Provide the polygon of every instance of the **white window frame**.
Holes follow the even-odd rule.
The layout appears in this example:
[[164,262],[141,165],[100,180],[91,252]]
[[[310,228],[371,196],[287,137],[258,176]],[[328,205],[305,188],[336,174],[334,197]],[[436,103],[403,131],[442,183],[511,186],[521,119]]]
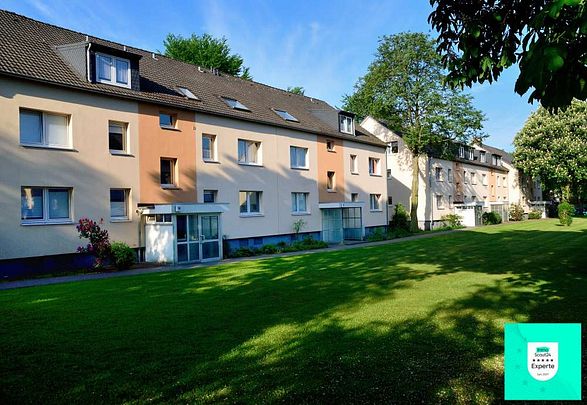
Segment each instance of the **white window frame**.
[[382,211],[381,200],[381,194],[370,194],[369,203],[370,201],[370,211],[373,212],[378,212]]
[[[290,146],[290,167],[293,169],[309,169],[308,154],[308,148],[291,145]],[[297,154],[301,152],[297,152],[299,151],[303,151],[304,155],[304,164],[305,165],[301,166],[296,165],[297,161]],[[292,159],[293,155],[291,154],[296,154],[296,159]]]
[[369,157],[369,175],[372,176],[381,176],[381,159],[379,158]]
[[474,160],[474,150],[473,148],[469,148],[468,152],[468,156],[469,160]]
[[482,184],[483,186],[487,186],[488,184],[487,175],[488,174],[484,173],[482,175]]
[[477,184],[476,173],[477,172],[470,172],[470,177],[471,183],[472,185],[476,185]]
[[126,222],[131,220],[130,197],[131,190],[128,188],[112,188],[108,191],[117,190],[122,190],[124,193],[124,198],[125,210],[126,212],[124,216],[112,216],[112,202],[110,199],[110,222]]
[[[238,164],[243,165],[258,166],[262,166],[262,141],[257,141],[239,138],[237,141],[237,158]],[[256,161],[251,161],[249,154],[249,144],[258,144],[257,149],[256,157]],[[240,154],[239,147],[242,141],[245,143],[245,151],[244,160],[240,161]]]
[[463,173],[463,182],[464,184],[468,184],[469,183],[468,178],[469,180],[468,174],[466,170],[464,170]]
[[354,121],[352,117],[346,115],[340,114],[339,115],[339,126],[340,132],[348,134],[353,134],[354,125]]
[[[42,225],[65,224],[69,224],[73,223],[73,187],[54,187],[26,186],[21,186],[21,225]],[[22,188],[40,189],[42,190],[43,206],[43,218],[35,219],[26,219],[22,218]],[[49,193],[53,190],[68,190],[68,212],[69,216],[66,218],[59,218],[53,219],[49,218]]]
[[350,154],[350,170],[351,174],[359,174],[358,160],[358,156],[355,154]]
[[459,147],[459,153],[458,151],[459,158],[464,158],[465,156],[465,149],[463,145],[462,145],[460,146]]
[[335,142],[332,140],[328,139],[327,141],[326,139],[326,145],[327,151],[331,152],[335,152]]
[[[328,192],[336,192],[336,172],[334,171],[327,171],[327,175],[326,188]],[[328,183],[330,178],[332,178],[332,187],[329,187]],[[332,177],[329,176],[329,173],[332,173]]]
[[[19,130],[19,139],[20,145],[26,146],[59,149],[73,149],[72,141],[71,120],[71,115],[44,111],[30,108],[21,108],[19,111],[19,127],[20,125],[20,115],[22,111],[28,111],[41,114],[41,140],[39,143],[33,142],[22,142],[21,140],[20,127]],[[46,116],[58,116],[66,118],[67,145],[59,144],[52,144],[48,142],[47,129],[47,121]]]
[[[292,215],[306,215],[310,214],[308,203],[309,197],[309,192],[291,192],[292,200],[292,204],[291,211]],[[300,205],[300,199],[303,199],[305,204],[306,210],[299,210]]]
[[480,151],[479,154],[479,159],[481,163],[487,163],[486,151]]
[[[217,136],[212,134],[202,134],[202,158],[204,162],[218,162],[217,155]],[[210,139],[210,155],[212,155],[208,158],[207,159],[204,155],[204,138]]]
[[444,201],[443,195],[439,194],[436,194],[435,196],[436,204],[436,208],[439,210],[445,210]]
[[111,154],[120,154],[125,155],[130,153],[129,146],[129,136],[128,123],[112,120],[108,120],[108,137],[110,136],[110,126],[120,126],[122,129],[122,150],[110,149],[110,139],[108,139],[109,145],[109,150]]
[[[170,183],[160,183],[161,187],[164,188],[178,188],[178,167],[177,169],[178,163],[178,159],[176,158],[160,157],[160,165],[162,160],[166,160],[171,162],[172,167],[171,168],[171,178],[172,182]],[[160,182],[161,180],[161,170],[160,172]]]
[[435,180],[438,182],[443,182],[443,178],[442,173],[443,175],[443,171],[442,167],[435,167]]
[[[239,214],[241,217],[254,216],[263,216],[262,205],[262,191],[252,190],[239,190],[239,198],[238,202],[239,210]],[[258,206],[259,210],[251,213],[250,197],[251,193],[257,193]],[[241,193],[245,193],[246,203],[246,212],[240,212],[240,197]]]
[[[95,74],[96,82],[127,88],[131,88],[132,77],[131,76],[131,64],[129,59],[119,57],[102,53],[96,52],[95,57]],[[100,57],[109,58],[111,59],[110,72],[110,80],[100,78],[99,71],[99,66],[100,66],[98,61]],[[121,83],[117,81],[117,74],[116,61],[121,61],[126,62],[128,67],[127,72],[128,83]]]
[[[217,199],[218,191],[219,190],[211,189],[205,189],[203,190],[202,201],[204,203],[215,203]],[[206,194],[212,194],[213,198],[213,201],[211,202],[206,202],[205,199]]]

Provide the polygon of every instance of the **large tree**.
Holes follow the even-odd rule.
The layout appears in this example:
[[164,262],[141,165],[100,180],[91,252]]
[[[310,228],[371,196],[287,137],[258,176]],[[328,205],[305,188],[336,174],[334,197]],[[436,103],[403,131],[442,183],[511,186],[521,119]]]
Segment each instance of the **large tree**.
[[435,51],[434,41],[423,33],[403,33],[391,36],[384,36],[380,41],[375,59],[369,67],[366,75],[359,80],[352,95],[344,96],[344,109],[355,112],[360,118],[369,115],[386,121],[403,134],[403,138],[412,154],[412,182],[410,216],[412,231],[418,230],[418,220],[419,158],[433,148],[438,149],[456,142],[466,143],[474,137],[481,136],[483,114],[472,106],[471,97],[457,90],[444,86],[443,79],[445,75],[439,55]]
[[305,94],[305,90],[304,87],[298,86],[292,86],[294,87],[288,86],[286,91],[294,94],[303,95]]
[[186,62],[207,68],[215,68],[222,72],[235,76],[239,76],[248,80],[252,80],[249,68],[243,66],[244,61],[240,55],[231,53],[231,50],[226,38],[215,38],[208,34],[204,34],[200,36],[193,34],[188,38],[185,38],[180,35],[168,34],[164,42],[165,49],[164,54],[169,57]]
[[437,41],[445,66],[449,71],[448,80],[453,85],[460,86],[497,80],[504,69],[518,63],[521,70],[514,89],[521,96],[531,90],[529,102],[536,100],[550,110],[568,106],[574,98],[585,100],[587,95],[587,0],[430,0],[431,5],[435,8],[428,20],[439,33]]
[[571,195],[579,196],[584,193],[587,185],[587,102],[575,101],[566,110],[551,114],[543,108],[540,108],[530,116],[522,130],[515,137],[514,142],[515,148],[514,159],[515,165],[534,177],[539,177],[547,189],[554,191],[566,200],[570,199]]

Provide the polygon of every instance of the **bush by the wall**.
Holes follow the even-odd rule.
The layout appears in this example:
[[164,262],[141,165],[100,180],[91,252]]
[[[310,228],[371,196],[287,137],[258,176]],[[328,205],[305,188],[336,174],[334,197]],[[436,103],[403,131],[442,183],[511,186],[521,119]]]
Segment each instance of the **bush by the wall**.
[[498,224],[502,222],[502,219],[500,214],[496,212],[484,212],[482,215],[482,223],[485,225],[489,225]]
[[441,217],[441,221],[444,223],[444,227],[452,229],[458,228],[462,227],[461,219],[462,219],[460,215],[454,214],[448,214]]
[[275,245],[271,244],[267,244],[258,249],[261,254],[273,254],[278,253],[279,249]]
[[509,217],[510,221],[522,221],[523,219],[524,211],[521,205],[517,204],[515,204],[510,207]]
[[538,210],[532,210],[528,215],[528,219],[541,219],[542,217],[542,212]]
[[366,239],[371,242],[380,241],[382,241],[387,239],[387,235],[385,234],[381,228],[376,228],[375,230],[368,235]]
[[118,270],[122,270],[130,268],[134,264],[136,260],[136,256],[134,250],[125,243],[123,242],[113,242],[110,247],[111,253],[112,263]]
[[231,252],[230,257],[232,258],[249,257],[257,255],[259,253],[258,249],[246,247],[241,247]]
[[[107,230],[101,228],[97,222],[85,217],[80,219],[76,228],[79,234],[79,239],[88,239],[87,245],[78,247],[77,250],[80,253],[89,253],[95,257],[94,265],[95,268],[101,268],[110,256],[110,249],[111,247]],[[99,222],[102,223],[103,219]]]
[[392,229],[400,229],[409,230],[409,224],[410,218],[408,213],[405,208],[402,204],[398,203],[395,208],[390,225]]
[[558,206],[558,216],[561,224],[563,225],[570,226],[573,221],[573,216],[575,213],[575,206],[566,201],[562,201]]

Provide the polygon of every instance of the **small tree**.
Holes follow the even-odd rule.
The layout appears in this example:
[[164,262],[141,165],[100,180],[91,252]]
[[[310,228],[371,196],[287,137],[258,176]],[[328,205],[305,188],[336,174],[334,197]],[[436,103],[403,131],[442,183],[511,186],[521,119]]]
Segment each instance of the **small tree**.
[[392,229],[396,229],[409,230],[410,227],[409,222],[409,216],[404,206],[400,203],[396,204],[390,225]]
[[306,222],[301,218],[294,222],[292,226],[295,233],[295,237],[297,241],[297,238],[298,240],[299,234],[303,228],[304,226],[305,228]]
[[573,205],[566,201],[564,201],[559,204],[558,209],[558,216],[561,224],[563,225],[570,226],[573,221],[573,216],[575,213],[575,209]]
[[509,217],[511,221],[522,221],[523,219],[524,210],[523,210],[522,206],[518,204],[515,204],[511,206],[510,210]]
[[[111,249],[108,232],[107,230],[101,228],[97,222],[87,218],[81,218],[76,227],[80,239],[88,239],[87,245],[78,247],[77,250],[80,253],[89,253],[95,257],[94,267],[99,268],[103,267],[104,263],[110,255]],[[99,223],[103,223],[103,219],[101,219]]]

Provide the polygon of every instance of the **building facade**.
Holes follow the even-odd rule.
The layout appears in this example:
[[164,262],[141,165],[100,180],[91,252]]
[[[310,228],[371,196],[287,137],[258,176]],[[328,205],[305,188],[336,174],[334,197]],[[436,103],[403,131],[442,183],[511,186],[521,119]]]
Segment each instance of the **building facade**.
[[134,48],[45,24],[10,12],[0,11],[0,68],[0,146],[2,150],[0,204],[5,209],[0,217],[0,267],[18,266],[26,257],[45,268],[73,255],[80,243],[75,226],[78,220],[85,217],[99,221],[113,239],[128,243],[147,261],[183,263],[220,259],[225,248],[256,247],[300,237],[295,232],[334,243],[364,238],[372,229],[387,226],[385,144],[356,122],[352,113],[340,111],[320,100],[293,94],[258,83],[247,81]]

